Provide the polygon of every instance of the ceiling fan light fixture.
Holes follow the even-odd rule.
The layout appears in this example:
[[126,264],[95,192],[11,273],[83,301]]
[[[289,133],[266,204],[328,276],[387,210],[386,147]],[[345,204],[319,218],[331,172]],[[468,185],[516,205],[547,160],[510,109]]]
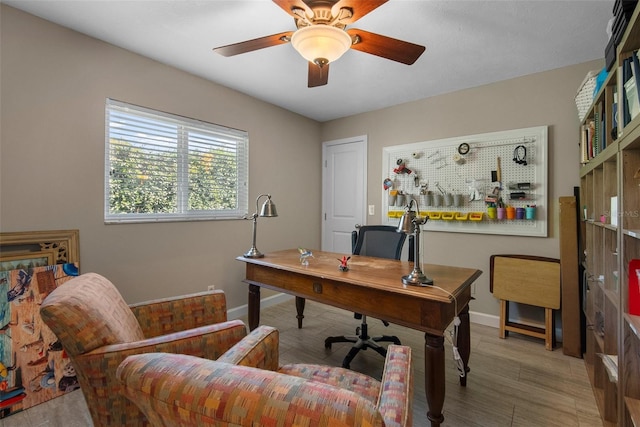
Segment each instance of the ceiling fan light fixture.
[[291,43],[298,53],[308,61],[315,63],[321,66],[339,59],[351,46],[352,42],[351,36],[342,29],[332,26],[319,24],[300,28],[291,36]]

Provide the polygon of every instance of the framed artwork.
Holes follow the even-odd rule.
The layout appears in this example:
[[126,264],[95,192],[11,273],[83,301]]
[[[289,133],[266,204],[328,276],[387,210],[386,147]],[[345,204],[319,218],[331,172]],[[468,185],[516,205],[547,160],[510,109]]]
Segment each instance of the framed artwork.
[[45,251],[33,252],[0,253],[0,271],[5,271],[21,269],[32,269],[36,267],[40,267],[55,264],[57,255],[57,251],[51,250],[43,250]]
[[39,314],[40,304],[53,289],[79,274],[79,230],[48,230],[44,231],[14,232],[0,232],[0,419],[65,394],[78,387],[74,369],[54,334],[43,322]]
[[44,323],[39,314],[39,307],[45,297],[57,287],[79,274],[78,265],[66,263],[4,271],[0,271],[0,419],[62,395],[79,387],[73,366],[54,334]]
[[6,232],[0,233],[0,257],[5,253],[28,252],[38,252],[50,250],[55,254],[53,264],[75,263],[79,263],[79,230],[45,230],[41,231],[15,232]]

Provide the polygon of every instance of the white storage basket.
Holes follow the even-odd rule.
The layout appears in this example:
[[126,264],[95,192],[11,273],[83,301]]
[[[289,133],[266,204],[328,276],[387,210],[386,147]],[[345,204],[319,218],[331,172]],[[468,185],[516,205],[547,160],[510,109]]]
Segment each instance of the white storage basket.
[[577,106],[579,120],[582,121],[593,102],[593,92],[595,88],[597,77],[600,71],[590,71],[585,78],[582,83],[579,89],[575,98],[576,108]]

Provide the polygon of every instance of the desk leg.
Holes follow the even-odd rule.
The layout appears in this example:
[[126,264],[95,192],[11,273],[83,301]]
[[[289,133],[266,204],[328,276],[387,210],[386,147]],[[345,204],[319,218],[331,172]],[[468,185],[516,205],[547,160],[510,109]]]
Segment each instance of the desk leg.
[[298,324],[298,328],[301,329],[302,327],[302,320],[304,317],[303,313],[304,313],[305,304],[306,300],[305,298],[299,297],[296,296],[295,300],[297,315]]
[[249,283],[248,302],[248,315],[249,329],[252,330],[256,329],[259,325],[260,317],[260,287]]
[[462,310],[459,315],[461,323],[458,329],[458,350],[464,364],[465,372],[465,376],[460,377],[460,386],[466,386],[467,378],[470,369],[468,365],[470,356],[470,329],[469,306],[467,305]]
[[445,420],[442,411],[445,394],[445,359],[444,336],[433,335],[425,332],[425,386],[427,402],[429,409],[427,414],[428,418],[431,422],[431,427],[438,427]]

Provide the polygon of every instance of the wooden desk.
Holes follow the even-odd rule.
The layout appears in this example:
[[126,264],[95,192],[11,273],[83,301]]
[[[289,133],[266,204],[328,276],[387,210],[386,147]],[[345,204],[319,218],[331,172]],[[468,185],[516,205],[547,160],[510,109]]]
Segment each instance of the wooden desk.
[[[456,315],[454,302],[446,293],[436,288],[408,286],[402,284],[401,277],[411,272],[414,263],[362,256],[351,256],[349,272],[341,272],[338,267],[343,254],[315,251],[307,266],[301,265],[297,248],[266,254],[264,258],[251,259],[240,256],[236,259],[246,263],[246,281],[249,285],[248,309],[249,327],[253,330],[258,326],[260,310],[260,287],[266,288],[295,295],[300,328],[303,316],[304,298],[382,319],[387,321],[425,332],[425,384],[429,418],[432,426],[439,426],[444,418],[442,414],[445,392],[444,331]],[[473,269],[425,264],[424,273],[434,280],[434,284],[455,296],[461,324],[458,335],[458,347],[467,373],[470,350],[470,337],[468,303],[471,298],[470,286],[482,272]],[[466,375],[459,380],[462,386],[466,386]]]

